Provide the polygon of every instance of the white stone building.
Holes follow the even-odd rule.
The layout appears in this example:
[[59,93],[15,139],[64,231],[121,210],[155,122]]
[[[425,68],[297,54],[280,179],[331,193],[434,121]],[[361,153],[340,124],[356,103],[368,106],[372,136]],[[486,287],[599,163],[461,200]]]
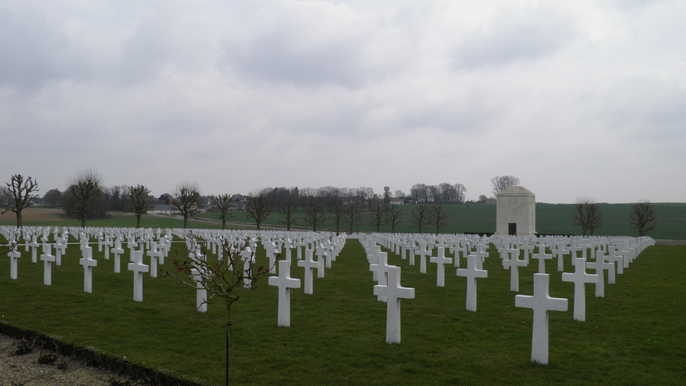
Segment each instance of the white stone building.
[[497,194],[496,225],[496,234],[501,235],[515,235],[520,236],[535,235],[536,231],[536,207],[535,196],[532,192],[521,186],[512,186]]

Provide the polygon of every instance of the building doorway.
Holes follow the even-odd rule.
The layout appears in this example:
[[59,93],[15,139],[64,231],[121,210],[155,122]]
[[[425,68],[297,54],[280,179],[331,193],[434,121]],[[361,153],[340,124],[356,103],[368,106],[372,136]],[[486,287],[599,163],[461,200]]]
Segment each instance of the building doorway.
[[508,234],[514,236],[518,235],[517,234],[517,224],[515,223],[508,223]]

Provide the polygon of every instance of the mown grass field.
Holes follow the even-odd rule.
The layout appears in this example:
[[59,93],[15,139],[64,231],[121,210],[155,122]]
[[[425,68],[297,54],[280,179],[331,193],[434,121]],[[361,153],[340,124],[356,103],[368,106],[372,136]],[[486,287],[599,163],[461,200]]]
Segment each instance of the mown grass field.
[[[29,208],[24,211],[24,215],[23,224],[29,226],[39,226],[43,225],[56,226],[73,226],[80,227],[81,225],[79,220],[66,217],[61,209],[45,208]],[[115,212],[110,214],[109,218],[87,220],[86,226],[113,227],[136,227],[136,219],[134,215],[130,213],[119,213]],[[141,219],[141,227],[152,228],[179,228],[183,227],[183,221],[178,218],[149,215],[143,215]],[[17,221],[13,212],[8,212],[0,216],[0,225],[15,225]],[[216,224],[211,222],[189,221],[188,228],[215,228],[220,227]]]
[[[496,225],[496,204],[467,204],[461,205],[447,204],[447,222],[440,228],[440,233],[494,233]],[[539,234],[553,234],[576,235],[580,234],[580,228],[574,223],[575,209],[574,204],[555,204],[537,203],[537,230]],[[660,239],[669,239],[686,240],[686,203],[656,203],[657,228],[648,235]],[[602,223],[596,234],[601,235],[637,235],[630,224],[631,204],[600,204]],[[401,220],[396,230],[400,232],[418,232],[418,227],[413,218],[412,213],[414,205],[401,205]],[[364,232],[376,231],[374,219],[368,214],[363,213],[354,225],[353,231]],[[251,223],[252,219],[244,211],[232,213],[231,221]],[[285,224],[283,213],[273,212],[267,220],[267,224]],[[308,228],[303,211],[299,209],[294,215],[296,226]],[[320,229],[334,230],[334,219],[328,215]],[[422,233],[434,233],[435,229],[431,224],[423,225]],[[209,212],[201,215],[201,217],[218,219],[218,212]],[[349,231],[349,222],[344,218],[341,225],[341,231]],[[390,225],[384,224],[381,229],[382,232],[390,232]]]
[[[297,290],[292,295],[292,328],[276,328],[276,289],[261,281],[257,289],[244,293],[234,310],[232,373],[235,384],[376,384],[380,385],[475,384],[485,385],[616,384],[674,385],[682,383],[686,373],[686,307],[682,304],[686,293],[686,247],[650,247],[613,285],[606,287],[606,299],[593,298],[591,286],[587,290],[587,323],[573,321],[571,311],[550,313],[550,366],[530,365],[531,310],[514,308],[514,294],[509,291],[509,273],[503,270],[494,254],[485,262],[490,276],[478,282],[478,312],[465,312],[465,281],[448,268],[445,288],[435,288],[435,267],[425,275],[393,255],[390,262],[402,265],[402,285],[416,287],[417,299],[402,301],[402,345],[384,344],[385,305],[372,297],[372,282],[364,253],[358,241],[350,240],[325,279],[316,281],[314,297]],[[89,347],[208,385],[223,382],[223,315],[218,304],[210,302],[207,315],[194,312],[195,291],[177,285],[173,278],[145,278],[145,302],[131,302],[132,282],[131,273],[112,274],[112,261],[105,261],[96,253],[99,263],[94,276],[94,295],[83,294],[78,248],[72,244],[62,266],[55,269],[52,288],[42,286],[42,263],[32,264],[29,255],[22,253],[19,281],[10,281],[6,247],[0,247],[0,321],[24,328],[40,331],[68,342]],[[572,297],[572,283],[562,283],[558,272],[552,272],[551,296]],[[521,293],[531,294],[535,262],[521,271]],[[176,244],[172,255],[185,256],[183,244]],[[292,276],[302,278],[302,269],[293,267]],[[264,263],[264,252],[259,249],[258,262]],[[548,262],[549,272],[554,270],[554,262]]]

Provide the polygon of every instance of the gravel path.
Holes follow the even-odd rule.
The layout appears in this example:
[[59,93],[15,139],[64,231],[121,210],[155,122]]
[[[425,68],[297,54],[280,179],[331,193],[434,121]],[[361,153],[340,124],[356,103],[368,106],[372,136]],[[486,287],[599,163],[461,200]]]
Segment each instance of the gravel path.
[[[22,355],[15,355],[21,342],[16,339],[0,334],[0,385],[4,386],[21,385],[29,386],[60,385],[108,386],[113,385],[135,385],[135,383],[109,372],[85,366],[78,361],[57,355],[56,357],[50,358],[52,352],[36,347],[29,353]],[[38,364],[39,358],[48,359],[55,359],[51,364]]]

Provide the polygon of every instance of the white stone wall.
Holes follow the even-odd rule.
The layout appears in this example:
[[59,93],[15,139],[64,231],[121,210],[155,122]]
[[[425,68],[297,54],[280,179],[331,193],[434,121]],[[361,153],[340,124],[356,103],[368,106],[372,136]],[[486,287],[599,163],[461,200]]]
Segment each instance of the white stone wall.
[[503,235],[508,235],[508,223],[517,223],[517,236],[535,235],[536,229],[535,196],[524,188],[507,190],[497,196],[497,205],[496,234]]

